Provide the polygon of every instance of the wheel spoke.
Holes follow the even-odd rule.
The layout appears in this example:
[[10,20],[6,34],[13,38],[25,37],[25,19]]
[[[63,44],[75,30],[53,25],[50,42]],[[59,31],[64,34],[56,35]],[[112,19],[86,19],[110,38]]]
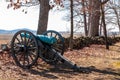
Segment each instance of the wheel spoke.
[[25,34],[24,41],[24,45],[28,44],[27,43],[26,40],[27,36],[26,32],[23,33]]
[[20,43],[21,44],[20,40],[16,37],[16,38],[19,44]]
[[20,50],[19,49],[19,47],[14,46],[13,49],[14,47],[14,51]]
[[[22,52],[21,55],[17,57],[19,62],[20,61],[21,61],[24,55]],[[19,57],[19,58],[18,59],[18,57]]]
[[32,61],[34,61],[33,57],[29,54],[29,58],[30,57]]
[[25,65],[25,59],[26,61],[25,55],[24,53],[23,60],[23,65]]
[[27,55],[25,56],[27,56],[26,60],[27,58],[27,63],[30,64],[29,60],[29,56]]
[[32,45],[36,45],[34,44],[35,42],[31,39],[29,43],[28,42],[28,46]]
[[20,33],[20,37],[22,41],[21,41],[23,44],[23,38],[21,34]]
[[29,44],[31,40],[30,37],[29,37],[26,44],[27,46]]
[[18,55],[20,55],[21,51],[20,53],[20,50],[15,50],[15,54]]
[[31,49],[31,51],[35,50],[34,51],[38,48],[36,47],[32,47],[28,48],[29,52]]
[[51,38],[52,36],[52,31],[50,34]]
[[57,40],[56,36],[57,38],[57,34],[56,33],[54,37],[56,38]]
[[33,55],[35,57],[37,56],[33,53],[35,52],[30,52],[32,56]]

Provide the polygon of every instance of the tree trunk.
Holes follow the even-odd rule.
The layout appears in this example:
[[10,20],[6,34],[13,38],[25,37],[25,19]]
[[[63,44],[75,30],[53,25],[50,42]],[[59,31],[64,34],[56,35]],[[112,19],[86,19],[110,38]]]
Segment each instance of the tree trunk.
[[[102,33],[102,21],[100,23],[99,30],[99,34],[101,37]],[[101,20],[102,20],[102,19],[101,18]]]
[[47,30],[48,19],[50,6],[49,5],[49,0],[40,0],[40,7],[39,18],[38,25],[37,34],[41,34]]
[[88,34],[87,23],[86,19],[87,21],[86,16],[85,5],[85,1],[83,0],[82,1],[83,12],[84,22],[84,26],[85,36],[89,35]]
[[88,36],[92,37],[99,36],[99,27],[100,13],[100,1],[98,0],[89,0],[89,6],[90,6],[89,10],[90,8],[89,15],[90,13],[89,18],[90,21],[88,21],[89,23],[89,27]]
[[71,2],[70,6],[71,10],[71,31],[70,38],[69,47],[71,51],[73,48],[73,0],[70,0]]
[[101,8],[102,20],[104,32],[106,45],[106,49],[109,49],[109,46],[107,37],[107,33],[105,20],[105,14],[104,9],[101,3]]

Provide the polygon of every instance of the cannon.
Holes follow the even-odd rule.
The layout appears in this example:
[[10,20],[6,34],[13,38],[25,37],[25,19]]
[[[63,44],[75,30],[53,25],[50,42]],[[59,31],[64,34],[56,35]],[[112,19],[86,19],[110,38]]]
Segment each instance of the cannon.
[[15,62],[19,67],[24,68],[29,68],[33,66],[37,61],[38,58],[40,58],[47,63],[50,64],[54,65],[60,62],[61,63],[62,63],[68,66],[69,68],[76,69],[76,70],[80,68],[75,64],[68,60],[63,56],[64,54],[64,39],[61,35],[61,34],[55,31],[51,30],[49,30],[40,35],[36,35],[29,31],[25,30],[21,30],[14,34],[14,35],[11,41],[11,50],[12,56],[15,61]]

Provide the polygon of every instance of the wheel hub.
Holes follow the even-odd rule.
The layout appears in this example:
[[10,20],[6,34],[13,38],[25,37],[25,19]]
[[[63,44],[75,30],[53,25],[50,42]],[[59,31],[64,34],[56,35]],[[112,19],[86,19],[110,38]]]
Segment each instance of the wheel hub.
[[23,52],[27,53],[28,51],[28,47],[24,45],[25,46],[20,47],[20,51]]

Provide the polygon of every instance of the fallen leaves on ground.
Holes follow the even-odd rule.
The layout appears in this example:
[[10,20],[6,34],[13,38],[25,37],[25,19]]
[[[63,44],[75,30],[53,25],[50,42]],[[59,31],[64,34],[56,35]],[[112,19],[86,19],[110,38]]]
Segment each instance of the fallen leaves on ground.
[[[110,50],[106,50],[105,47],[105,45],[92,45],[89,47],[84,47],[83,49],[70,51],[66,51],[64,54],[64,55],[66,58],[74,63],[75,63],[79,66],[84,67],[89,69],[90,67],[90,73],[88,73],[76,72],[71,69],[66,69],[64,65],[60,64],[56,65],[56,67],[51,65],[49,65],[40,59],[38,61],[39,63],[31,68],[32,69],[23,69],[15,65],[14,61],[11,56],[8,55],[11,53],[0,53],[0,80],[119,80],[120,78],[120,67],[117,67],[120,65],[118,62],[120,61],[120,56],[119,47],[114,45],[115,46],[110,46]],[[117,65],[117,66],[113,63],[118,63]],[[118,48],[115,48],[116,47]]]

